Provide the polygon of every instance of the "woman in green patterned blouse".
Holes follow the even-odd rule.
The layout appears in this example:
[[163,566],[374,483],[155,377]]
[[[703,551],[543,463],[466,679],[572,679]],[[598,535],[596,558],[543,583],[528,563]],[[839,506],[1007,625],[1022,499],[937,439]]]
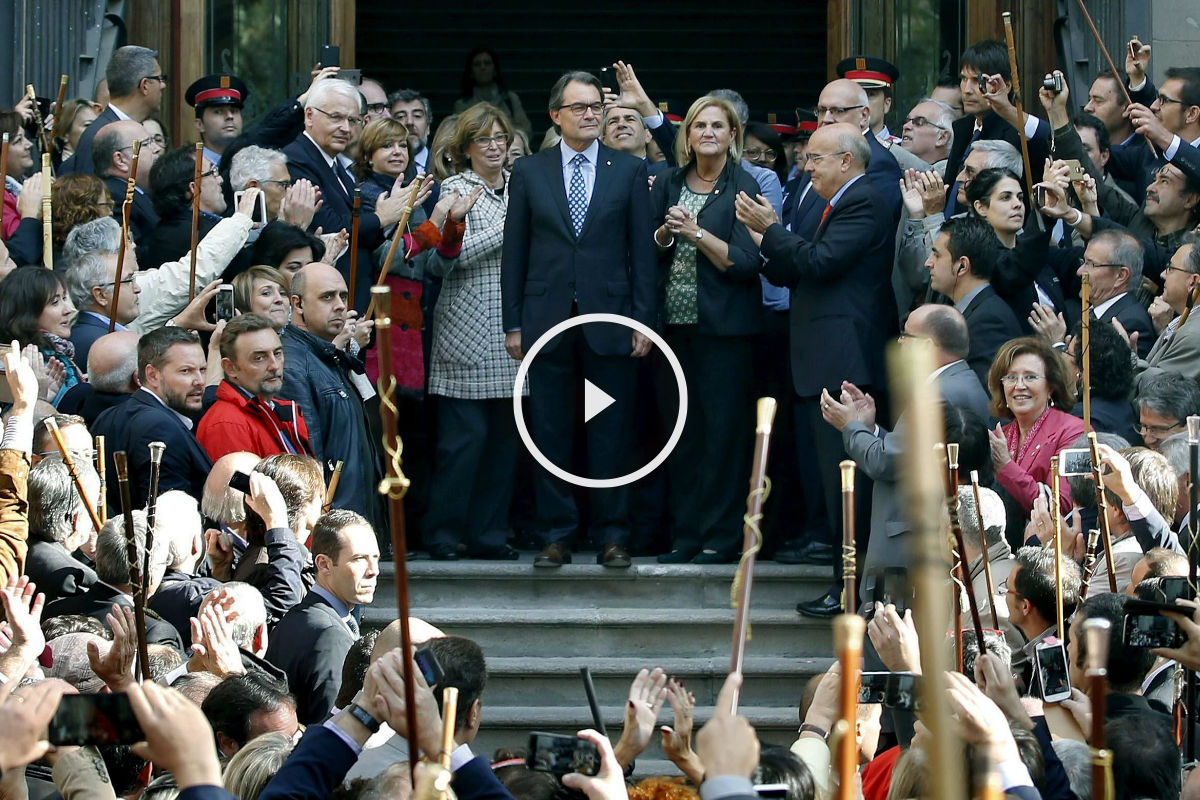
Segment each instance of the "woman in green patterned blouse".
[[[759,252],[745,227],[735,219],[734,198],[742,190],[754,197],[760,190],[755,180],[740,165],[744,126],[730,102],[707,95],[695,101],[687,113],[676,146],[679,167],[657,176],[651,191],[658,226],[653,234],[660,258],[660,324],[686,375],[689,402],[686,428],[668,463],[669,505],[671,516],[672,550],[658,557],[663,563],[724,563],[736,559],[741,541],[741,520],[753,438],[753,399],[750,393],[753,345],[762,317]],[[660,359],[658,396],[669,401],[675,394],[673,377],[665,360]],[[662,409],[665,419],[674,419],[675,407]]]

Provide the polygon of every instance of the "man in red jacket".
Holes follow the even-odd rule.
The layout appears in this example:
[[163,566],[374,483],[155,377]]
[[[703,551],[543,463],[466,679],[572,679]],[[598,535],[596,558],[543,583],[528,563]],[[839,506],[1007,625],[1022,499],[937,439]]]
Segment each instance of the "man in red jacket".
[[284,371],[284,351],[279,337],[268,318],[257,314],[242,314],[227,323],[219,342],[225,379],[218,385],[216,402],[205,413],[198,426],[197,439],[214,461],[231,452],[248,451],[263,457],[284,453],[312,455],[306,424],[297,403],[276,396],[282,387]]

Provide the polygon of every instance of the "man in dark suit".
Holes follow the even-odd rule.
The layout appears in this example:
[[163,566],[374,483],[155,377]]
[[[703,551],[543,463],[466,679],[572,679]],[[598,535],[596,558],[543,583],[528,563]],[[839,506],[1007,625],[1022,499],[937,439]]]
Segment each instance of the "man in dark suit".
[[112,455],[119,450],[127,452],[132,501],[137,509],[145,506],[149,492],[150,466],[149,442],[160,441],[167,445],[162,458],[159,493],[177,489],[200,498],[212,461],[195,439],[193,418],[201,411],[205,381],[206,357],[195,334],[178,327],[165,327],[142,336],[138,349],[138,367],[141,386],[128,401],[101,414],[92,429],[95,435],[106,435],[109,483],[109,506],[120,507],[119,491]]
[[[512,177],[502,256],[502,312],[508,353],[517,360],[551,327],[578,314],[607,313],[622,315],[648,325],[654,325],[657,268],[645,161],[601,145],[602,86],[592,74],[571,71],[560,78],[551,93],[548,113],[564,137],[559,146],[516,161]],[[581,378],[591,381],[615,400],[613,406],[586,424],[589,473],[594,478],[617,478],[637,465],[626,465],[628,434],[635,382],[635,361],[650,351],[650,339],[623,326],[594,324],[569,329],[542,351],[529,369],[532,436],[543,454],[562,469],[571,469],[576,396]],[[554,568],[570,560],[570,546],[579,522],[571,486],[540,469],[535,478],[536,525],[543,548],[534,565]],[[592,491],[590,533],[603,548],[598,561],[608,566],[625,567],[631,562],[625,549],[629,533],[627,488]]]
[[[116,316],[118,330],[122,330],[138,315],[140,288],[132,276],[137,268],[137,260],[127,259],[121,275],[117,275],[117,255],[103,252],[85,253],[68,268],[65,283],[72,300],[79,312],[71,331],[71,341],[75,347],[75,360],[81,371],[88,372],[88,355],[95,341],[108,333],[110,318]],[[112,306],[117,282],[122,284],[115,314]]]
[[126,402],[139,387],[137,353],[139,336],[131,331],[116,331],[110,334],[101,335],[92,345],[88,362],[88,381],[80,383],[68,390],[59,401],[58,407],[59,413],[80,415],[90,429],[102,413],[112,407]]
[[[99,580],[94,570],[72,555],[90,536],[94,529],[83,503],[61,458],[57,455],[44,457],[30,472],[28,481],[29,517],[29,543],[24,572],[50,603],[63,597],[82,594]],[[99,478],[88,460],[75,460],[76,469],[94,508],[99,500]]]
[[[818,498],[823,495],[828,522],[812,531],[812,539],[832,545],[834,530],[841,531],[837,462],[845,458],[840,434],[823,420],[820,399],[823,390],[838,396],[844,380],[879,396],[886,385],[884,346],[897,329],[890,280],[896,226],[893,217],[880,213],[881,198],[865,175],[872,154],[859,126],[836,122],[819,128],[810,140],[806,168],[814,192],[826,202],[811,240],[784,229],[766,202],[738,194],[736,215],[761,242],[760,249],[766,260],[764,271],[771,282],[791,289],[790,345],[799,458],[804,481]],[[836,605],[839,590],[831,590],[820,602],[825,606]],[[869,493],[861,491],[864,506],[858,518],[868,519]],[[840,577],[840,559],[834,559],[835,575]]]
[[1007,303],[997,295],[990,283],[995,268],[998,245],[994,231],[988,223],[977,218],[962,217],[945,220],[926,262],[933,290],[950,298],[965,319],[969,330],[970,350],[966,360],[984,386],[994,355],[1004,343],[1022,335],[1019,321]]
[[58,175],[75,173],[93,173],[92,147],[94,138],[100,130],[112,122],[129,120],[140,123],[160,109],[166,82],[155,51],[135,45],[127,45],[114,51],[106,67],[105,75],[109,91],[109,103],[96,119],[82,133],[73,155],[61,165]]
[[120,222],[122,218],[122,207],[133,165],[132,153],[135,140],[141,142],[130,219],[130,232],[136,244],[148,242],[160,220],[147,190],[150,173],[162,148],[151,139],[147,131],[140,123],[132,121],[118,121],[107,125],[97,133],[93,141],[92,156],[96,174],[103,179],[114,201],[113,215]]
[[1130,335],[1138,334],[1137,347],[1139,356],[1145,358],[1155,342],[1157,335],[1147,312],[1133,292],[1141,285],[1144,256],[1143,247],[1135,237],[1116,229],[1105,229],[1094,235],[1088,243],[1078,270],[1080,276],[1089,275],[1092,309],[1095,319],[1107,323],[1117,320]]
[[[356,130],[362,126],[360,95],[350,83],[336,79],[319,81],[309,92],[304,110],[304,132],[282,150],[288,156],[288,169],[292,180],[307,179],[320,189],[323,203],[308,227],[314,231],[319,227],[326,233],[351,230],[355,181],[338,160],[355,137]],[[369,301],[369,289],[375,279],[370,255],[385,239],[385,230],[398,222],[406,205],[408,193],[395,190],[380,196],[373,211],[360,213],[358,263],[352,267],[357,270],[356,297],[350,298],[352,307],[364,312]],[[337,267],[350,284],[349,250],[337,261]]]
[[372,602],[379,572],[379,551],[375,533],[365,518],[352,511],[337,509],[324,514],[313,527],[311,548],[317,575],[315,583],[303,601],[287,612],[271,634],[265,659],[287,672],[289,685],[297,700],[297,716],[302,723],[310,725],[320,723],[332,708],[340,687],[343,663],[350,648],[359,635],[359,605]]

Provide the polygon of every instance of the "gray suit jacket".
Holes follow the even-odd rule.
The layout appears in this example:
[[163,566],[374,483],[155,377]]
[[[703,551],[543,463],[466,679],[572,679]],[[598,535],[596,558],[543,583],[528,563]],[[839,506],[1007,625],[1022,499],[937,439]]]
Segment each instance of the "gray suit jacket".
[[1165,333],[1159,337],[1145,359],[1139,359],[1135,387],[1139,393],[1149,378],[1164,372],[1177,372],[1193,380],[1200,380],[1200,315],[1189,316],[1187,323],[1178,327],[1171,336],[1167,337]]
[[939,375],[938,382],[940,392],[946,403],[952,406],[969,409],[977,413],[986,425],[991,416],[988,410],[989,398],[977,375],[965,361],[961,360],[947,366],[946,370]]

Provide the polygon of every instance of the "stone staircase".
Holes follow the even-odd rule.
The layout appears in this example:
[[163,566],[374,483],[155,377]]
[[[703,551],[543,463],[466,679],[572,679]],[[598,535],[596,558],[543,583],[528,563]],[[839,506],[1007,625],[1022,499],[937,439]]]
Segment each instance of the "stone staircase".
[[[733,615],[728,598],[735,565],[659,565],[651,558],[637,558],[629,570],[609,570],[595,564],[591,554],[576,554],[576,563],[556,570],[533,569],[531,553],[516,562],[409,562],[412,613],[449,633],[467,637],[481,644],[487,659],[490,680],[484,695],[483,725],[475,750],[489,756],[499,747],[524,748],[530,730],[570,733],[592,725],[579,668],[590,667],[604,718],[613,741],[619,736],[629,685],[640,668],[659,666],[681,679],[696,696],[696,728],[709,717],[729,665]],[[793,610],[797,600],[817,596],[829,586],[829,568],[762,563],[755,570],[751,641],[747,644],[740,712],[750,720],[765,743],[790,745],[798,727],[797,707],[806,680],[830,665],[832,649],[829,621],[802,618]],[[395,618],[394,564],[384,563],[374,604],[364,612],[364,623],[381,627]],[[662,754],[658,735],[638,763],[638,774],[678,774]],[[658,724],[672,724],[669,705],[664,708]]]

